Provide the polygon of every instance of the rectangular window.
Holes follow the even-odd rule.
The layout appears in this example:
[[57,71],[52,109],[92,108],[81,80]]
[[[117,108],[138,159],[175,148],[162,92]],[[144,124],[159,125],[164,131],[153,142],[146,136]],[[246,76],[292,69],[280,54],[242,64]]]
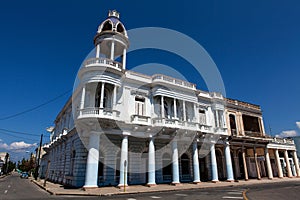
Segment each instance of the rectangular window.
[[141,97],[135,97],[135,114],[137,115],[144,116],[145,114],[145,98]]
[[206,119],[205,110],[200,109],[199,112],[199,122],[201,125],[205,125],[206,123]]

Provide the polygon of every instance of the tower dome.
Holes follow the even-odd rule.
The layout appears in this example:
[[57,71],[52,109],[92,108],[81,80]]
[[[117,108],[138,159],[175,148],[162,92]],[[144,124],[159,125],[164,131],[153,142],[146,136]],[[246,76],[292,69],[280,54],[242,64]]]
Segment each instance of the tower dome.
[[109,11],[108,16],[108,18],[104,21],[102,22],[98,28],[98,29],[97,33],[106,32],[114,32],[122,34],[127,38],[128,38],[126,29],[125,28],[123,24],[120,20],[120,13],[115,10],[111,10],[113,11]]
[[98,28],[97,33],[94,39],[94,45],[96,46],[97,50],[96,55],[97,53],[96,58],[103,57],[108,58],[112,60],[114,60],[121,56],[121,57],[125,57],[123,60],[122,65],[123,63],[123,67],[125,70],[126,51],[129,47],[129,43],[128,39],[127,32],[123,24],[119,19],[120,15],[116,10],[113,10],[108,12],[108,16],[106,20],[105,20],[100,24]]

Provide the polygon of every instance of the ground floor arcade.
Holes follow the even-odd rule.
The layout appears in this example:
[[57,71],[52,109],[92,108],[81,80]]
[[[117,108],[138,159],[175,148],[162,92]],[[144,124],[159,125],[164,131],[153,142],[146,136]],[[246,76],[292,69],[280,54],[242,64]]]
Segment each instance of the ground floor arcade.
[[[198,183],[208,181],[218,182],[219,181],[233,181],[236,179],[244,179],[268,177],[270,178],[288,176],[286,177],[299,176],[299,167],[296,156],[295,151],[284,146],[278,147],[268,145],[268,143],[256,143],[228,141],[226,137],[212,140],[203,140],[195,137],[191,142],[187,143],[177,138],[173,139],[166,137],[147,137],[141,138],[133,137],[128,132],[121,135],[101,134],[95,132],[90,134],[90,138],[80,138],[77,133],[69,134],[57,139],[48,149],[48,154],[42,162],[41,167],[41,175],[52,181],[76,187],[97,187],[113,185],[119,186],[139,184],[151,186],[162,183],[170,183],[175,185],[186,182],[191,182]],[[84,140],[89,141],[86,146]]]

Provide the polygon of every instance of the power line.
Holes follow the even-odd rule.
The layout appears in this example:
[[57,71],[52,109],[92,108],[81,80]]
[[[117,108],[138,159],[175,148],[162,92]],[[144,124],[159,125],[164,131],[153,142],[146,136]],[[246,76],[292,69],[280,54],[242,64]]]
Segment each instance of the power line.
[[0,134],[6,134],[4,135],[8,136],[20,139],[28,140],[37,142],[37,140],[27,138],[19,136],[13,135],[9,133],[7,133],[0,131]]
[[49,104],[64,96],[70,92],[73,91],[71,90],[73,89],[69,90],[59,95],[52,99],[34,107],[27,109],[21,112],[17,113],[7,116],[0,118],[0,120],[5,120],[10,119],[16,117],[20,115],[22,115],[35,110],[39,108]]
[[[1,131],[9,132],[12,133],[26,135],[40,137],[40,135],[38,134],[32,134],[24,132],[22,132],[11,130],[0,128]],[[45,135],[44,137],[46,137]]]

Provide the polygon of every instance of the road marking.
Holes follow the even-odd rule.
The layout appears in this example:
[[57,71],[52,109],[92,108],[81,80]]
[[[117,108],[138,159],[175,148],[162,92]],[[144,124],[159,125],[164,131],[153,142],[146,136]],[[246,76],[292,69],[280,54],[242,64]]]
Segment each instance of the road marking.
[[5,190],[4,193],[5,194],[9,191],[7,190]]
[[131,198],[126,199],[129,200],[135,200],[137,199]]
[[183,194],[176,194],[174,195],[181,196],[187,196],[189,195]]
[[227,192],[227,194],[233,194],[240,195],[244,192],[240,191],[242,192]]
[[162,197],[154,196],[150,196],[150,198],[157,199],[161,198]]
[[226,199],[243,199],[243,197],[238,197],[228,196],[224,196],[221,198]]

